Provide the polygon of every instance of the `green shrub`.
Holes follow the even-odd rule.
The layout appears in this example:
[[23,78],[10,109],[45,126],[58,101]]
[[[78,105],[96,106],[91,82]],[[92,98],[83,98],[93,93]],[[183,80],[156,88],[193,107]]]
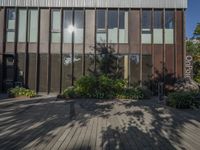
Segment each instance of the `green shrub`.
[[78,96],[77,92],[76,92],[74,87],[70,87],[66,89],[65,88],[64,92],[63,92],[61,97],[64,98],[74,98],[78,97],[77,94]]
[[126,88],[127,86],[127,81],[125,80],[117,79],[113,79],[110,77],[106,75],[101,75],[101,76],[94,77],[96,76],[86,76],[82,77],[78,80],[76,82],[74,86],[74,87],[67,88],[59,97],[70,98],[78,98],[78,97],[82,98],[86,98],[105,99],[119,98],[126,99],[141,99],[146,98],[149,93],[147,93],[147,90],[139,87],[140,86],[136,86],[131,88]]
[[92,76],[84,76],[82,77],[78,80],[76,82],[74,87],[76,92],[81,96],[84,97],[92,97],[95,92],[95,90],[97,85],[97,81],[96,77]]
[[22,96],[31,97],[35,97],[36,95],[36,93],[32,90],[21,87],[18,87],[17,85],[17,87],[9,89],[8,92],[9,97],[17,97]]
[[168,105],[172,107],[182,109],[186,109],[194,107],[198,107],[199,104],[195,101],[195,96],[198,94],[194,92],[175,92],[170,94],[169,93],[169,97],[167,101],[167,105]]
[[141,99],[145,98],[144,97],[144,95],[142,89],[138,87],[131,87],[133,88],[129,88],[123,89],[125,90],[121,93],[117,95],[117,98],[124,99],[138,99],[136,100]]

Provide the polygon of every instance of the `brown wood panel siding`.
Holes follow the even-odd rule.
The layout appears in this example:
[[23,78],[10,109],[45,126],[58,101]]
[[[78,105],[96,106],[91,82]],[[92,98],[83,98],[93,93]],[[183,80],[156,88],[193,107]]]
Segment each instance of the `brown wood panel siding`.
[[83,55],[81,54],[75,54],[74,57],[74,71],[73,76],[74,74],[73,80],[75,81],[79,79],[79,78],[83,76],[83,70],[82,65],[83,67],[82,63],[83,65]]
[[142,54],[145,55],[151,55],[152,53],[152,46],[149,44],[144,45],[143,43],[142,48]]
[[68,60],[72,60],[72,56],[69,54],[63,54],[62,59],[62,91],[68,87],[72,85],[72,62],[67,63],[66,59],[67,60],[68,58]]
[[49,9],[41,9],[40,12],[41,10],[40,19],[40,53],[48,53],[49,49],[49,26],[50,22],[49,13],[50,13]]
[[174,75],[175,71],[174,64],[174,56],[175,58],[174,53],[174,45],[170,45],[168,44],[164,47],[166,47],[165,56],[166,60],[165,64],[166,66],[166,70],[168,72],[164,72],[168,74]]
[[28,59],[27,63],[28,61],[27,67],[28,65],[28,71],[27,69],[28,73],[27,73],[28,75],[28,88],[33,89],[31,90],[35,90],[36,88],[36,81],[35,83],[36,79],[36,53],[29,53],[28,55]]
[[119,44],[119,54],[125,54],[129,53],[129,45],[125,44]]
[[[141,62],[140,55],[141,54],[132,54],[134,55],[130,55],[129,58],[130,59],[129,62],[129,72],[130,70],[129,74],[130,76],[129,78],[130,84],[133,84],[140,81],[140,67],[141,69],[140,64],[141,64],[140,60]],[[124,68],[126,67],[125,65]]]
[[51,54],[60,54],[60,44],[54,43],[52,43],[51,46]]
[[154,45],[154,67],[153,65],[154,69],[154,76],[157,77],[159,76],[157,75],[163,76],[163,62],[164,64],[163,59],[163,45]]
[[50,36],[49,32],[50,18],[50,10],[48,9],[40,9],[40,31],[39,36],[40,34],[39,54],[39,68],[38,87],[39,92],[47,92],[48,90],[47,86],[48,80],[47,75],[48,77],[48,60],[49,44],[49,40]]
[[0,8],[0,54],[3,54],[4,49],[3,51],[4,36],[5,32],[4,27],[4,22],[5,24],[4,19],[5,11],[4,10],[6,9]]
[[179,78],[183,76],[183,62],[184,64],[183,60],[184,62],[183,57],[183,17],[182,10],[177,10],[176,13],[176,37],[177,51],[176,49],[177,53],[176,51],[177,57],[176,55],[177,60],[176,58],[177,70],[177,77]]
[[25,69],[25,53],[17,53],[17,67],[16,71],[17,69],[16,77],[17,75],[17,80],[18,82],[22,82],[24,86]]
[[6,45],[5,49],[5,53],[12,54],[16,53],[15,52],[15,43],[6,43],[5,47]]
[[39,57],[39,79],[38,86],[39,92],[47,92],[47,72],[48,74],[47,66],[48,58],[48,54],[40,54]]
[[72,44],[63,44],[63,54],[71,54],[72,52]]
[[61,61],[60,56],[60,54],[51,54],[51,60],[50,65],[51,69],[50,70],[51,74],[50,78],[51,76],[50,83],[51,83],[50,86],[51,86],[50,88],[50,92],[54,93],[55,92],[59,93],[60,89],[60,72],[61,74],[60,65]]
[[20,53],[25,53],[26,49],[26,44],[24,43],[18,43],[17,46],[17,52]]
[[150,54],[145,54],[147,55],[143,55],[142,58],[142,78],[143,82],[148,81],[152,78],[152,66],[153,68],[152,63],[152,55]]
[[4,55],[0,54],[0,93],[2,91],[3,85],[3,56]]
[[3,86],[3,83],[2,85],[3,81],[3,60],[4,46],[4,36],[5,32],[4,27],[5,27],[4,25],[5,21],[4,23],[5,10],[4,8],[0,8],[0,93],[3,89],[2,90]]
[[28,46],[28,52],[31,53],[37,53],[37,44],[33,43],[29,43]]
[[85,10],[85,53],[89,53],[93,52],[92,49],[95,45],[95,10]]
[[132,10],[130,11],[129,12],[129,31],[130,51],[132,53],[140,53],[140,10]]

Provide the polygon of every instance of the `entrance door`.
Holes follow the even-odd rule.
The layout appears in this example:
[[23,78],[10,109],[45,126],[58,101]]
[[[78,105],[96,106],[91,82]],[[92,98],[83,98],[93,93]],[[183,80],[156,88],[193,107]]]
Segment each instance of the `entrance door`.
[[4,87],[3,85],[5,91],[9,90],[8,89],[13,87],[14,85],[15,74],[14,59],[14,55],[5,55],[4,58],[4,73],[3,77],[4,81],[3,79],[4,83]]

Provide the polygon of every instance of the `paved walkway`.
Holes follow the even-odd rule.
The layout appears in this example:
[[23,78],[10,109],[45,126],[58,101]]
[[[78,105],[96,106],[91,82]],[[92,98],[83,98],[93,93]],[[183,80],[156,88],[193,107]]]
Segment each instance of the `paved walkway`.
[[10,105],[0,105],[0,150],[19,149],[33,149],[38,150],[42,149],[51,150],[63,149],[70,150],[98,150],[102,149],[109,150],[121,149],[128,150],[136,150],[149,149],[153,150],[160,149],[175,149],[196,150],[200,149],[200,110],[190,110],[184,111],[172,109],[156,104],[156,102],[152,100],[136,101],[108,101],[86,100],[77,100],[75,105],[76,115],[71,118],[69,114],[69,105],[64,101],[56,101],[55,98],[50,98],[38,101],[30,100]]

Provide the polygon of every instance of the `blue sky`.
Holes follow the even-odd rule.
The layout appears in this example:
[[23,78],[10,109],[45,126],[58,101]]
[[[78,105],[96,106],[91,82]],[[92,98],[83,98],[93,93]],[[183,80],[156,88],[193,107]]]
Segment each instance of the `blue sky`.
[[193,32],[195,27],[198,21],[199,23],[200,21],[200,0],[188,0],[188,9],[186,11],[186,27],[187,37],[192,37]]

